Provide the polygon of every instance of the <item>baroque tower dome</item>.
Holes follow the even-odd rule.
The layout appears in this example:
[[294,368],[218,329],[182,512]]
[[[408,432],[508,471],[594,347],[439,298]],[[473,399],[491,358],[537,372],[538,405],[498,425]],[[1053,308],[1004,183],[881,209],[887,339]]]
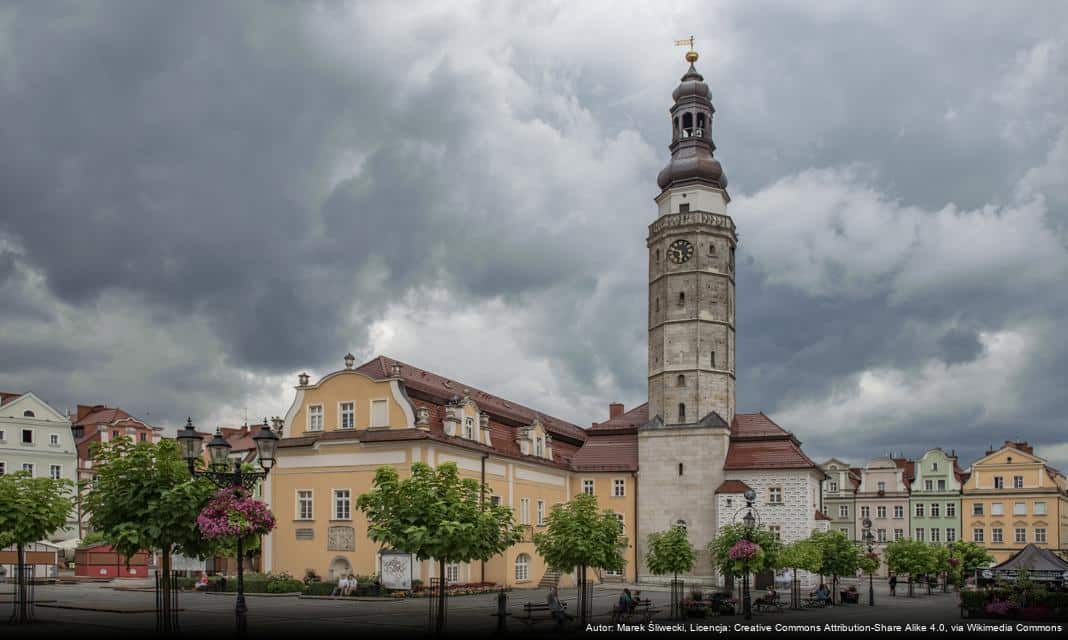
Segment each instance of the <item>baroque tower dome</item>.
[[658,176],[658,184],[662,191],[673,185],[700,183],[723,189],[728,185],[720,163],[712,156],[715,149],[710,132],[712,118],[715,110],[710,100],[710,90],[703,77],[695,68],[696,52],[692,52],[687,58],[691,65],[672,95],[674,103],[670,110],[672,123],[671,160]]

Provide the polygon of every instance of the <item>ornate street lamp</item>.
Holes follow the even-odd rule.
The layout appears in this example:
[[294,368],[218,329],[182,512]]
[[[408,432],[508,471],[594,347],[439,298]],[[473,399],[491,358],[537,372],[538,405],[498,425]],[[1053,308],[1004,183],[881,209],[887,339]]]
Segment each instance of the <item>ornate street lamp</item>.
[[[874,537],[871,531],[872,523],[869,517],[863,520],[864,533],[863,535],[866,543],[869,557],[874,557]],[[869,605],[874,607],[873,571],[869,573]]]
[[[200,470],[196,469],[196,461],[201,457],[203,449],[203,437],[195,430],[190,417],[186,425],[177,435],[181,452],[187,463],[192,476],[206,478],[218,487],[240,487],[250,490],[261,480],[265,478],[274,466],[278,437],[271,429],[266,418],[258,431],[252,438],[256,448],[258,461],[262,471],[243,471],[240,460],[234,460],[232,472],[227,470],[229,454],[231,447],[218,429],[208,446],[210,462],[208,469]],[[243,568],[243,558],[244,546],[242,537],[238,537],[236,557],[237,563],[237,596],[235,609],[238,637],[247,636],[247,608],[244,595]]]
[[[748,542],[752,542],[753,532],[757,523],[757,519],[753,505],[756,495],[755,491],[751,487],[743,493],[746,503],[746,513],[742,519],[744,526],[745,534],[745,538]],[[750,591],[749,584],[749,560],[747,557],[743,562],[743,607],[744,615],[746,620],[751,620],[752,616]]]

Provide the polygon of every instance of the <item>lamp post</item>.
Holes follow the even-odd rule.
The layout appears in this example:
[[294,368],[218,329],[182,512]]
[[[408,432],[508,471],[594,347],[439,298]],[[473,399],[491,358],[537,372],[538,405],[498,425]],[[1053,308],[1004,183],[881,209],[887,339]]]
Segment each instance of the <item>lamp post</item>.
[[[203,437],[195,430],[190,417],[186,425],[177,435],[181,452],[187,463],[192,476],[206,478],[219,488],[230,487],[240,487],[250,490],[261,480],[267,476],[274,464],[278,437],[271,429],[266,418],[259,430],[252,438],[256,448],[258,460],[262,471],[243,471],[240,459],[234,461],[232,471],[227,470],[231,446],[218,429],[207,446],[210,460],[208,468],[203,470],[196,469],[196,460],[201,457],[203,449]],[[243,537],[238,537],[236,554],[237,566],[237,594],[235,608],[237,635],[244,638],[247,634],[247,608],[244,595],[243,568]]]
[[[869,517],[863,520],[864,533],[863,535],[867,546],[867,550],[870,557],[874,555],[874,537],[871,531],[872,523]],[[874,606],[873,572],[872,570],[869,574],[869,606]]]
[[[746,503],[746,513],[743,519],[746,540],[752,542],[751,538],[756,520],[754,515],[753,502],[756,498],[756,494],[754,490],[750,488],[745,491],[744,496]],[[744,616],[747,621],[752,618],[750,589],[749,586],[749,561],[747,557],[744,561],[743,586],[743,606]]]

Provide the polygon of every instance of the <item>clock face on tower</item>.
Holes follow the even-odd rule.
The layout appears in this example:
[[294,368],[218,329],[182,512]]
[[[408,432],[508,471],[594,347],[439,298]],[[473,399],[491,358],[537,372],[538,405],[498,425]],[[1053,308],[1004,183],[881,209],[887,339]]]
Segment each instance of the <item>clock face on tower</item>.
[[670,245],[667,254],[671,261],[676,264],[681,264],[686,262],[693,256],[693,245],[686,240],[682,239],[678,239]]

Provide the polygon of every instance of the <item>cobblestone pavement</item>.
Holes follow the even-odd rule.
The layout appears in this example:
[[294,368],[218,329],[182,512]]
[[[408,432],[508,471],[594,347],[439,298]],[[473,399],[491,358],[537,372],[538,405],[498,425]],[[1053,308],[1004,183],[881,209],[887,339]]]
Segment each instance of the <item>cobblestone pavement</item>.
[[[247,596],[250,637],[346,636],[353,634],[421,636],[426,632],[429,602],[425,599],[356,601],[301,599],[294,596]],[[17,627],[0,624],[0,637],[36,636],[120,637],[155,633],[154,594],[150,591],[115,590],[115,583],[38,586],[36,596],[43,603],[35,608],[37,624]],[[960,619],[957,594],[936,592],[930,596],[918,588],[916,597],[890,597],[885,583],[876,583],[876,607],[867,606],[867,584],[861,585],[861,604],[818,609],[755,614],[750,622],[741,615],[682,621],[727,626],[733,632],[735,624],[764,625],[882,624],[887,625],[923,624],[935,626],[974,622]],[[234,596],[183,592],[179,598],[181,635],[203,637],[230,635],[234,625]],[[451,597],[448,607],[448,630],[469,635],[491,634],[495,629],[496,595]],[[544,602],[544,590],[517,590],[510,593],[509,633],[524,633],[528,628],[518,621],[524,602]],[[620,587],[597,587],[593,597],[593,625],[607,625]],[[663,609],[655,622],[668,624],[669,594],[664,590],[646,587],[642,593]],[[576,608],[574,589],[563,589],[561,595],[571,612]],[[552,622],[537,623],[531,630],[554,633]],[[12,605],[0,601],[4,621]]]

